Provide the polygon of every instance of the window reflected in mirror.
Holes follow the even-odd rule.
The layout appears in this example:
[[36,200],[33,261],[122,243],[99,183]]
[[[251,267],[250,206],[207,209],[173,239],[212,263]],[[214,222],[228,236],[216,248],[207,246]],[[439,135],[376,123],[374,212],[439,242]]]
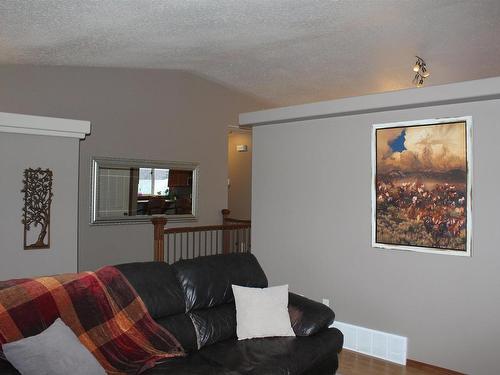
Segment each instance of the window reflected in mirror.
[[178,163],[102,158],[93,158],[93,200],[91,218],[93,224],[106,223],[148,221],[149,216],[163,214],[176,221],[191,220],[195,219],[196,192],[197,164],[191,163]]

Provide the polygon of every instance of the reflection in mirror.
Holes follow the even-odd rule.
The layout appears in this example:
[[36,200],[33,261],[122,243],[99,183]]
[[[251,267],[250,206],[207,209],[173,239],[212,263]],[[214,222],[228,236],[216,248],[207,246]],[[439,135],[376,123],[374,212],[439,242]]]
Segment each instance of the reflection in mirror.
[[197,176],[198,168],[196,163],[163,162],[105,158],[93,158],[93,199],[91,213],[91,223],[96,224],[141,222],[149,220],[149,216],[161,214],[167,215],[170,221],[187,221],[196,219]]

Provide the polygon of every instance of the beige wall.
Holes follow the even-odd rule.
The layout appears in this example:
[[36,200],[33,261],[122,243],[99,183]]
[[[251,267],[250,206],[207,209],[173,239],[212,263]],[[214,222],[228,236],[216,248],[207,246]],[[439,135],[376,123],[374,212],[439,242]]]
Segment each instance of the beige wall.
[[[20,134],[0,133],[0,280],[77,271],[77,221],[78,199],[78,139],[70,138]],[[50,249],[28,250],[23,250],[23,224],[21,223],[23,202],[23,171],[28,168],[34,168],[51,169],[53,173],[53,186],[52,190],[54,195],[51,207],[50,242]]]
[[[245,219],[249,220],[251,217],[251,186],[252,150],[252,136],[251,132],[232,131],[228,136],[228,174],[230,182],[230,186],[228,190],[228,207],[231,211],[231,217],[239,219]],[[236,145],[248,145],[248,152],[237,152]]]
[[227,125],[236,123],[239,112],[263,107],[263,103],[217,84],[187,73],[174,71],[92,68],[0,66],[0,111],[88,120],[92,122],[92,133],[81,143],[79,177],[79,269],[91,269],[108,264],[152,259],[152,224],[101,226],[89,226],[90,186],[90,160],[92,156],[100,156],[179,161],[194,161],[200,163],[199,224],[212,224],[221,221],[220,210],[227,206]]
[[[500,100],[485,101],[380,112],[256,127],[253,132],[254,148],[253,168],[252,249],[261,262],[273,285],[290,283],[291,289],[316,299],[329,298],[339,321],[406,336],[409,340],[409,358],[476,375],[499,374],[500,325],[497,320],[500,315],[500,250],[500,236],[498,212],[500,206],[498,141],[500,137]],[[389,250],[373,249],[370,244],[371,218],[371,128],[373,123],[380,123],[466,115],[473,116],[474,177],[473,184],[473,254],[471,258]]]

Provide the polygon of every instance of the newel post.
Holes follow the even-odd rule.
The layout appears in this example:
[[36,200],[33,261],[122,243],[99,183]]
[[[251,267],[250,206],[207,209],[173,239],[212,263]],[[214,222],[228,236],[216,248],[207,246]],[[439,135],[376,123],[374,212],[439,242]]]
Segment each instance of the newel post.
[[164,216],[154,216],[150,219],[154,226],[154,261],[164,261],[164,229],[168,219]]
[[226,220],[229,216],[231,211],[228,209],[222,209],[221,211],[223,218],[223,225],[226,225],[227,224]]
[[[223,229],[223,254],[227,254],[230,253],[230,233],[227,229]],[[228,209],[222,209],[221,211],[223,218],[223,225],[229,224],[227,222],[227,220],[228,216],[229,218],[230,210]]]

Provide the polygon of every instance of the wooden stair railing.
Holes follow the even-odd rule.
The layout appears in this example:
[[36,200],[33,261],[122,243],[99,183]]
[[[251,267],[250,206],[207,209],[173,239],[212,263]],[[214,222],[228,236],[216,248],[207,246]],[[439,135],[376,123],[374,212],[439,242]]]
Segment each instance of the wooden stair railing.
[[151,220],[154,226],[154,260],[159,261],[174,262],[180,259],[189,259],[201,256],[219,254],[227,254],[235,252],[251,252],[251,220],[245,220],[235,219],[229,217],[230,211],[223,208],[222,213],[223,218],[222,225],[194,226],[190,227],[165,228],[168,219],[164,216],[153,216]]

